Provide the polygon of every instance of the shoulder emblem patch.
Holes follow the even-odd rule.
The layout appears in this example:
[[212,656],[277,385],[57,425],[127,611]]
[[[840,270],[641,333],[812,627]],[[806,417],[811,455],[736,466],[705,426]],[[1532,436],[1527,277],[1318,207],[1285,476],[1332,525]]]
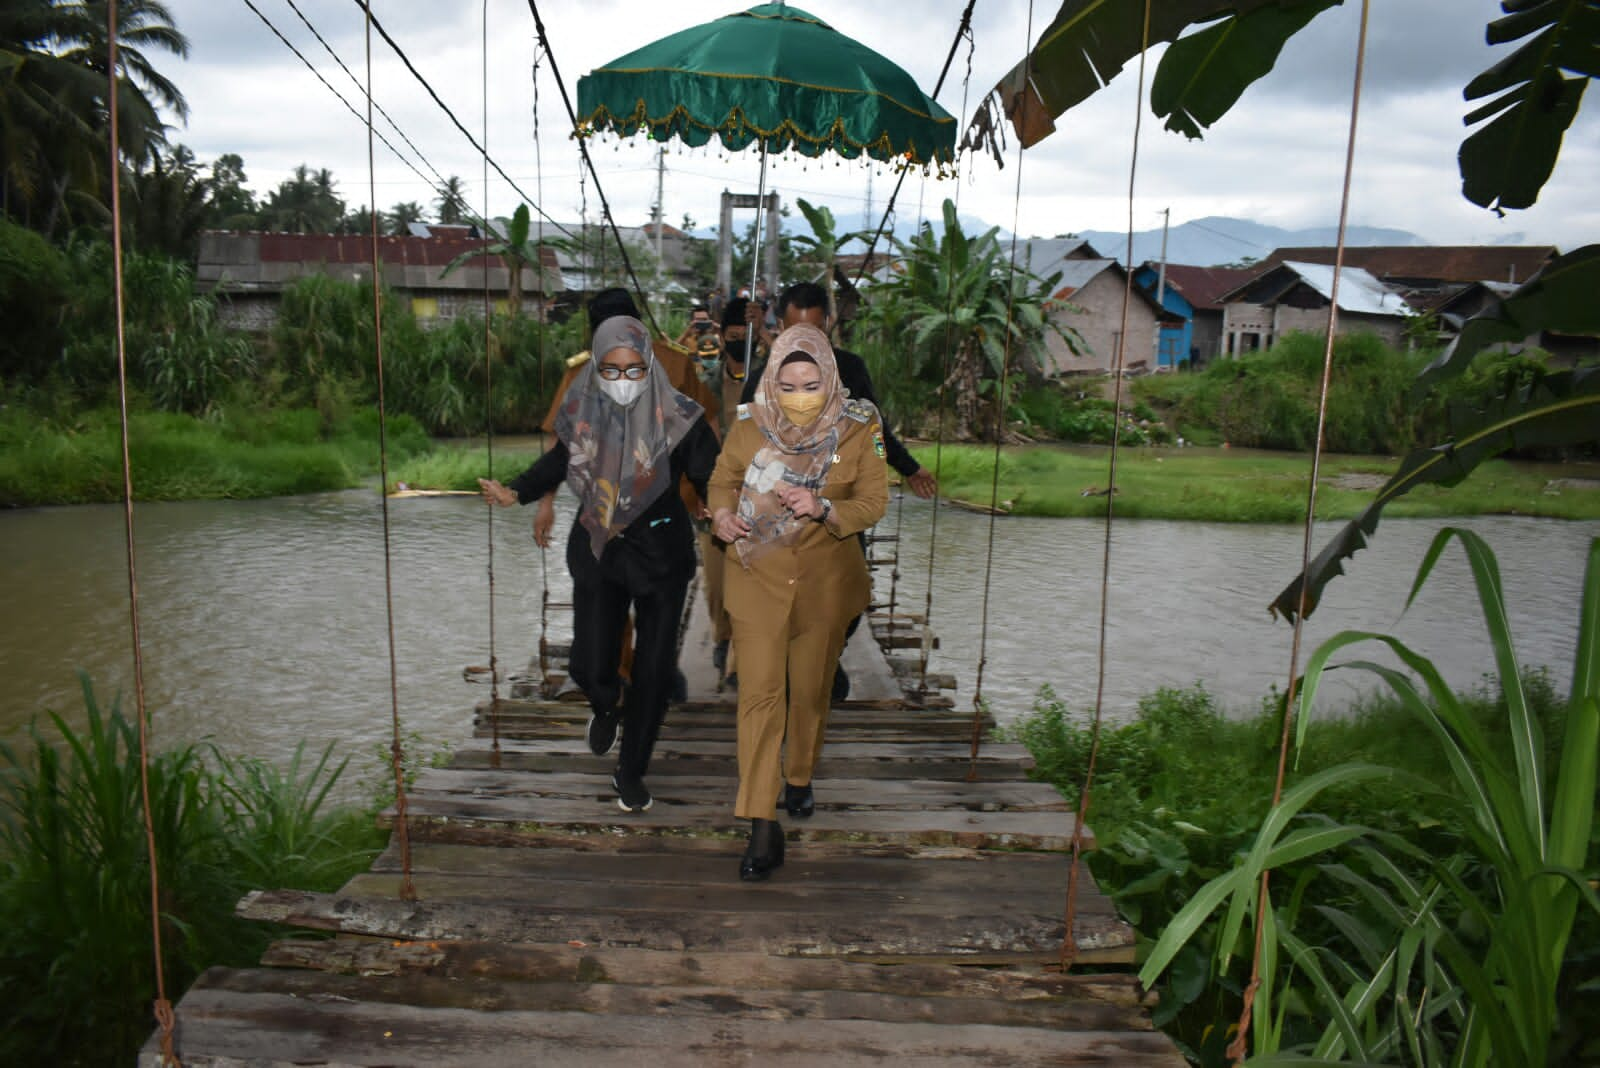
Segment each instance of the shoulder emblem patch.
[[846,400],[843,409],[844,414],[852,420],[863,423],[870,422],[876,415],[876,411],[870,403],[854,398]]
[[736,412],[738,420],[746,420],[752,417],[748,404],[744,403],[740,403],[737,407]]
[[881,429],[875,428],[873,432],[873,448],[875,453],[878,458],[883,459],[886,454],[886,450],[883,435]]

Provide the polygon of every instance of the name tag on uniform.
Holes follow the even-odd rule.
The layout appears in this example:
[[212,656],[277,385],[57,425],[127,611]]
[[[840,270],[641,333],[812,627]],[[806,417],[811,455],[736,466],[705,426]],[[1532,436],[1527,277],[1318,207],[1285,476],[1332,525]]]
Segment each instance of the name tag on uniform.
[[745,420],[751,418],[748,404],[742,403],[737,405],[736,416],[738,420]]

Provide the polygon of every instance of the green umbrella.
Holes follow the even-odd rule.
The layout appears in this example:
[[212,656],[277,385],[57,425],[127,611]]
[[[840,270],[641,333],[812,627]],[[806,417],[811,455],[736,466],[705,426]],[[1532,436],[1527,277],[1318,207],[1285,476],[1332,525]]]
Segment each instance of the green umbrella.
[[610,131],[626,137],[644,131],[656,141],[674,137],[695,148],[717,136],[729,150],[740,150],[757,141],[765,152],[794,151],[813,158],[829,151],[850,159],[864,152],[873,159],[919,165],[953,163],[957,130],[954,118],[925,95],[910,75],[888,59],[798,8],[779,3],[762,5],[672,34],[604,65],[578,80],[580,132]]

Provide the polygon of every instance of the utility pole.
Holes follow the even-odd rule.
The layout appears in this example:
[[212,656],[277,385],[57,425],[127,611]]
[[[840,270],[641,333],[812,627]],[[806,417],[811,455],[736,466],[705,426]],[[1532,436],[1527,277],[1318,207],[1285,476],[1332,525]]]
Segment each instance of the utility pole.
[[[873,171],[869,160],[867,179],[865,213],[865,220],[868,225],[872,225],[872,221],[875,217],[874,213],[873,192]],[[832,283],[830,278],[828,283],[830,287]]]
[[657,184],[657,195],[654,213],[654,252],[656,261],[655,284],[658,300],[662,294],[663,262],[664,197],[665,150],[664,145],[658,149]]
[[[1170,218],[1170,208],[1163,208],[1163,231],[1158,278],[1158,286],[1156,301],[1159,311],[1164,312],[1164,301],[1167,261],[1168,233]],[[1162,337],[1164,330],[1158,320],[1157,331],[1157,343],[1156,366],[1159,370],[1161,362]],[[1176,369],[1178,362],[1177,353],[1173,353],[1172,366]]]
[[1158,305],[1163,305],[1165,286],[1168,244],[1168,232],[1170,220],[1170,208],[1166,208],[1162,211],[1164,218],[1158,282],[1158,290],[1156,298]]

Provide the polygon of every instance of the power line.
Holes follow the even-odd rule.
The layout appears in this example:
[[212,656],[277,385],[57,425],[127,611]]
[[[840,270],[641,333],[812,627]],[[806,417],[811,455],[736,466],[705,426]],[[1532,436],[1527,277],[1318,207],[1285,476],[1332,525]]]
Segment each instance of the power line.
[[372,26],[395,53],[408,70],[466,139],[489,163],[492,168],[539,214],[569,238],[575,236],[545,212],[541,205],[515,182],[488,153],[473,135],[460,121],[427,80],[412,63],[406,53],[390,35],[371,11],[367,0],[352,0],[371,20]]
[[[278,29],[251,0],[241,0],[260,20],[307,68],[328,91],[333,94],[358,121],[365,125],[367,120],[358,112],[343,95],[328,82],[311,62]],[[428,178],[402,153],[380,133],[374,132],[375,136],[403,163],[426,184],[433,186]],[[372,204],[369,209],[377,213],[377,204]]]
[[[406,144],[432,173],[437,181],[436,189],[444,196],[444,190],[447,184],[441,173],[382,106],[378,104],[374,97],[373,106]],[[317,29],[303,13],[294,0],[285,0],[289,7],[357,87],[364,92],[360,81]]]

